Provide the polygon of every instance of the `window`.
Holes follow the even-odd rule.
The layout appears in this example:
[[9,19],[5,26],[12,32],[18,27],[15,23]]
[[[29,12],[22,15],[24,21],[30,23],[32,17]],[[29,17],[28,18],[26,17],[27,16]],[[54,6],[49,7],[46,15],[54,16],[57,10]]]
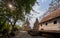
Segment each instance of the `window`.
[[44,30],[42,27],[41,30]]
[[57,21],[54,21],[54,24],[57,24]]
[[47,26],[47,23],[46,24]]
[[42,24],[41,25],[42,27]]

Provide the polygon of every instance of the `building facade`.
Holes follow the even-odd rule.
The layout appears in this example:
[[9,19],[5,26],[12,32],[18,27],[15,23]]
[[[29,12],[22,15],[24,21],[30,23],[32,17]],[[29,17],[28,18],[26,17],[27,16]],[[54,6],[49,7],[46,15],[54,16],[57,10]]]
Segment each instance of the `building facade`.
[[60,30],[60,9],[58,9],[52,12],[52,13],[47,16],[43,18],[39,24],[39,30]]

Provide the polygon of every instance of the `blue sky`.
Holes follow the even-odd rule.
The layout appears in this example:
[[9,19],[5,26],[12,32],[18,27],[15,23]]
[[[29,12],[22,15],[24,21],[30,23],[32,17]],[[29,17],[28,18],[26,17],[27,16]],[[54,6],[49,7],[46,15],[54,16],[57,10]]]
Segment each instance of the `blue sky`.
[[39,13],[33,13],[35,12],[31,11],[31,14],[33,14],[33,16],[29,15],[32,17],[30,21],[30,26],[33,27],[33,23],[34,23],[36,18],[39,18],[39,21],[42,19],[38,17],[40,17],[45,13],[48,8],[50,3],[51,3],[52,0],[38,0],[36,1],[40,4],[39,5],[35,4],[32,8]]

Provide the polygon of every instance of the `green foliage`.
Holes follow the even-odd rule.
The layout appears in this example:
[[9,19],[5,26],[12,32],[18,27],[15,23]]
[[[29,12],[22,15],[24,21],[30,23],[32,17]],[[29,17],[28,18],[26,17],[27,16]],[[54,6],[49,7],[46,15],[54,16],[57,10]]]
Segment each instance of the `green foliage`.
[[10,25],[6,23],[5,22],[4,29],[9,30],[13,29],[12,28],[11,25]]
[[[14,28],[15,29],[14,27],[18,19],[19,20],[24,21],[25,19],[25,15],[28,14],[29,14],[31,9],[32,9],[32,7],[34,4],[36,0],[1,0],[0,3],[0,30],[2,31],[3,29],[3,33],[7,31],[7,32],[12,29]],[[13,5],[11,6],[13,7],[9,7],[9,4]],[[11,20],[12,18],[14,22],[11,22]],[[8,24],[11,23],[11,25]],[[11,26],[12,24],[12,28]],[[25,11],[25,14],[24,13]],[[6,23],[7,22],[9,23]],[[16,26],[16,28],[17,28],[17,27]]]
[[[32,9],[32,7],[34,4],[36,0],[11,0],[11,1],[9,0],[9,1],[7,0],[7,3],[6,3],[6,0],[3,0],[3,2],[1,2],[1,6],[0,7],[3,7],[0,9],[0,11],[2,11],[3,13],[6,12],[6,14],[8,14],[9,13],[11,15],[12,18],[16,19],[16,18],[21,20],[24,20],[24,14],[23,13],[25,12],[25,14],[27,14],[30,13],[31,8]],[[16,7],[15,10],[10,10],[10,8],[8,7],[9,1],[10,1],[10,4],[12,4],[15,7]],[[9,15],[7,15],[8,17]],[[12,2],[12,1],[14,1]],[[16,3],[14,4],[14,3]],[[5,9],[4,8],[5,8]]]

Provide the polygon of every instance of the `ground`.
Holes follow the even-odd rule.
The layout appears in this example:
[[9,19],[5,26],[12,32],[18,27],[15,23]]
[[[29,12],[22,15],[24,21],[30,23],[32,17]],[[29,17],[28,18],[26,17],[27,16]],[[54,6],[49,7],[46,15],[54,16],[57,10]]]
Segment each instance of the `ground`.
[[26,31],[21,31],[14,37],[11,38],[44,38],[46,37],[38,36],[33,36],[29,35]]

